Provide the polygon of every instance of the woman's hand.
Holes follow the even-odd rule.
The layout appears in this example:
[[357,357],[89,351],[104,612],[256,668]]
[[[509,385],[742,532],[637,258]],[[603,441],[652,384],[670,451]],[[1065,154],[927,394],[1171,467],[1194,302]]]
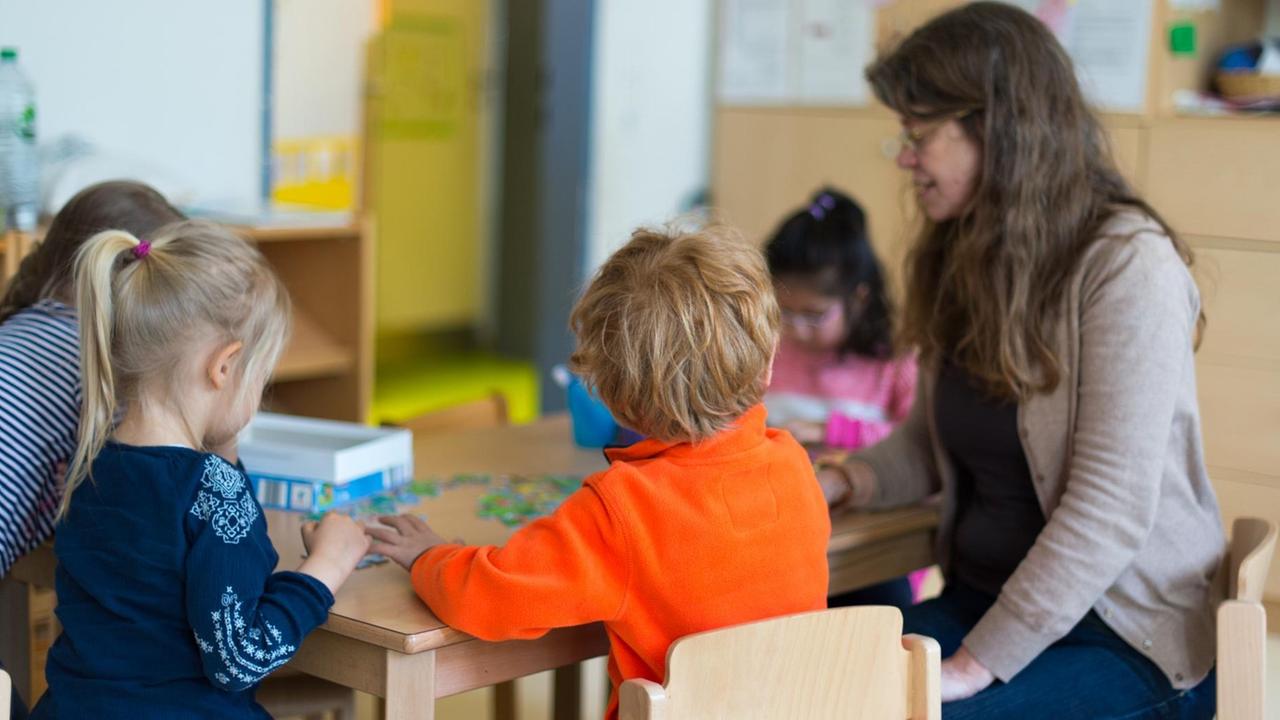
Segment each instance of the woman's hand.
[[941,699],[944,703],[969,698],[989,686],[995,679],[991,672],[964,647],[962,646],[956,653],[941,663]]
[[846,474],[837,464],[818,465],[816,475],[824,496],[829,507],[840,506],[848,500],[852,493],[852,487]]
[[438,545],[451,544],[434,531],[421,519],[413,515],[404,514],[396,516],[379,516],[378,521],[390,528],[369,527],[365,530],[374,540],[370,549],[374,553],[381,554],[391,559],[407,570],[411,570],[414,562],[422,553]]
[[815,472],[829,507],[843,509],[863,507],[870,503],[874,494],[876,478],[873,471],[865,462],[849,459],[847,453],[836,453],[830,456],[817,459]]

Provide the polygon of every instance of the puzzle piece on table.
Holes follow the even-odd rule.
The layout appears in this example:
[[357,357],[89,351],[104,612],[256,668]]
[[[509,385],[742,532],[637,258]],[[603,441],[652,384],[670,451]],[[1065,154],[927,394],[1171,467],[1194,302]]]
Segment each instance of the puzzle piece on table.
[[441,493],[441,483],[436,479],[425,479],[423,480],[415,480],[410,483],[407,489],[409,493],[417,496],[436,497]]
[[537,518],[551,514],[569,495],[581,486],[581,478],[569,476],[546,475],[542,476],[503,476],[493,489],[480,497],[477,506],[477,517],[494,519],[512,528],[521,526]]
[[444,490],[453,489],[458,487],[476,485],[488,485],[494,480],[491,475],[479,473],[461,473],[453,476],[450,480],[445,483]]

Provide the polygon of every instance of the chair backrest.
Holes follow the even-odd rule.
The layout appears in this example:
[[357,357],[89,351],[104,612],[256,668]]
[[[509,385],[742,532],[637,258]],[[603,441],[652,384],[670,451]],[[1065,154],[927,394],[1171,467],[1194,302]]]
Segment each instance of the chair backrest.
[[484,398],[435,411],[395,423],[399,427],[410,429],[415,435],[434,434],[462,430],[483,429],[504,426],[509,421],[505,399],[501,394],[495,393]]
[[673,720],[719,718],[750,720],[759,718],[940,719],[940,648],[935,640],[915,635],[902,636],[902,613],[893,607],[868,606],[841,608],[781,617],[687,636],[674,643],[668,651],[666,687],[646,680],[628,680],[619,691],[621,720]]
[[1238,518],[1233,522],[1231,539],[1226,559],[1226,600],[1219,606],[1217,616],[1217,683],[1218,719],[1223,720],[1263,720],[1266,716],[1265,687],[1266,615],[1261,599],[1277,538],[1277,523],[1259,518]]

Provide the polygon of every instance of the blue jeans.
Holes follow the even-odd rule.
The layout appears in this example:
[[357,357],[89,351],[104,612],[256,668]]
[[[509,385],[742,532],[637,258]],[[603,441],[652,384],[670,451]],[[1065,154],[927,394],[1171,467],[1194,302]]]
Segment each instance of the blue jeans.
[[905,577],[899,577],[885,582],[830,597],[828,601],[828,607],[837,607],[871,605],[883,605],[895,607],[904,610],[913,604],[913,593],[909,580]]
[[[1049,647],[1008,683],[998,681],[973,697],[943,705],[944,720],[1050,719],[1209,720],[1214,716],[1216,703],[1215,676],[1213,672],[1195,688],[1177,691],[1156,665],[1125,642],[1092,611],[1064,637]],[[944,659],[957,651],[963,639],[993,603],[994,598],[972,588],[952,583],[936,598],[904,610],[904,632],[931,636],[939,642]]]

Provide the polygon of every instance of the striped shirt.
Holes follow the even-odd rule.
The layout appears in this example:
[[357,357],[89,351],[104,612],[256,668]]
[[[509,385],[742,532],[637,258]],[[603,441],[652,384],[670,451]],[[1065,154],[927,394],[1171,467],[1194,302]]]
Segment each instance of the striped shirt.
[[79,373],[78,324],[75,310],[54,300],[42,300],[8,318],[0,327],[0,578],[6,574],[15,560],[51,536],[60,496],[60,468],[74,453],[81,400]]

